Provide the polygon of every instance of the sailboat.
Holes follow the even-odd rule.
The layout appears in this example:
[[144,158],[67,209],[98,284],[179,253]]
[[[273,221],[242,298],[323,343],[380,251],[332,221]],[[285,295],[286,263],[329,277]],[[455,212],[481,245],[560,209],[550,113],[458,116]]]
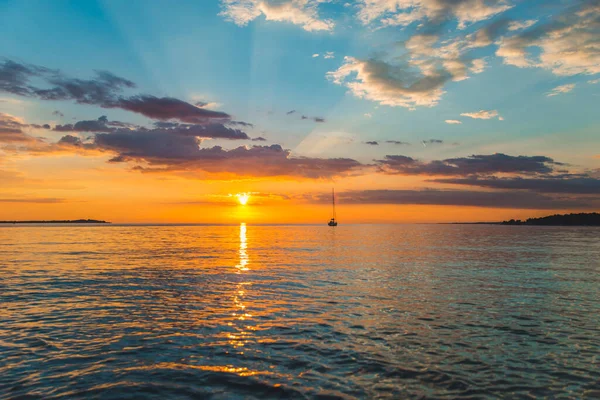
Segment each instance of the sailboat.
[[336,220],[335,201],[334,189],[332,187],[332,200],[333,210],[332,217],[328,223],[328,226],[337,226],[338,224],[337,220]]

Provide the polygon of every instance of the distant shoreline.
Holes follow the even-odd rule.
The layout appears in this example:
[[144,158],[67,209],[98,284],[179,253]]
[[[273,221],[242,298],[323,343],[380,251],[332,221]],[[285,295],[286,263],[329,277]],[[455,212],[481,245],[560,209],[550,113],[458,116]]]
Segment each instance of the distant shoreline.
[[110,222],[105,221],[101,220],[85,219],[80,219],[76,220],[42,220],[14,221],[0,221],[0,224],[110,224]]
[[448,224],[467,225],[487,225],[530,226],[600,226],[600,213],[586,213],[572,214],[574,213],[562,215],[558,214],[539,218],[531,218],[524,221],[511,219],[511,220],[499,222],[458,222],[450,223]]

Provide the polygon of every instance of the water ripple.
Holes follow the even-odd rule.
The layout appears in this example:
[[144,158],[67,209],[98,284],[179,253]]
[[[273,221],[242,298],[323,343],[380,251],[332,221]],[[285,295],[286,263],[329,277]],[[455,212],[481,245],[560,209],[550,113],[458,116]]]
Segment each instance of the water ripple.
[[276,398],[358,399],[363,398],[600,398],[600,327],[599,320],[600,248],[599,229],[483,226],[424,226],[253,227],[182,226],[0,227],[0,399],[163,398],[257,399]]

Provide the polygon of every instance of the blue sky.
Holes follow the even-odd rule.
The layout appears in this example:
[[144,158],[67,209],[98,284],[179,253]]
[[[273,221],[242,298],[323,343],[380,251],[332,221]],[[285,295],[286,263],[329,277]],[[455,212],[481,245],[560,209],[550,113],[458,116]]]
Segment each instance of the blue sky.
[[[39,2],[3,1],[0,45],[5,57],[59,69],[72,76],[87,77],[94,70],[106,70],[135,81],[142,91],[185,99],[197,99],[218,103],[236,118],[256,124],[258,131],[291,147],[310,132],[344,131],[356,135],[357,140],[380,140],[393,139],[417,142],[424,139],[436,138],[462,143],[475,151],[484,136],[490,143],[597,129],[598,123],[594,110],[600,86],[589,85],[590,75],[558,76],[543,68],[520,68],[505,64],[493,54],[493,47],[479,50],[489,65],[484,72],[459,82],[450,82],[442,88],[445,92],[435,107],[418,107],[413,112],[403,107],[391,107],[349,95],[347,89],[328,80],[326,74],[337,69],[345,56],[368,58],[397,51],[397,43],[423,31],[413,24],[404,28],[395,26],[383,28],[376,23],[364,25],[355,17],[357,4],[347,8],[340,2],[318,6],[323,19],[335,18],[336,26],[331,30],[310,32],[291,22],[267,21],[261,15],[244,26],[239,26],[219,14],[225,6],[217,1],[179,1],[176,8],[163,1],[75,1]],[[488,19],[470,24],[462,30],[451,27],[457,23],[451,20],[442,31],[444,37],[464,36],[501,17],[509,17],[515,20],[545,20],[565,7],[558,1],[549,10],[536,2],[516,2],[514,8]],[[460,119],[460,113],[496,109],[505,119],[502,124],[495,121],[465,120],[458,126],[445,124],[446,119]],[[98,117],[96,109],[67,103],[60,106],[64,113],[82,118]],[[328,119],[322,126],[284,116],[290,110]],[[555,87],[572,83],[577,85],[573,92],[549,98],[545,95]],[[111,118],[120,118],[126,115],[111,110]],[[323,59],[325,52],[333,52],[335,58]],[[44,104],[47,113],[54,105]],[[577,143],[569,143],[567,148],[577,147]]]
[[[139,1],[1,1],[0,6],[0,47],[2,60],[57,70],[68,79],[91,79],[97,71],[106,71],[135,83],[136,87],[124,89],[123,95],[149,94],[195,104],[203,101],[201,108],[224,112],[234,121],[243,121],[248,137],[266,137],[265,145],[278,144],[295,156],[322,158],[350,158],[366,165],[389,154],[400,154],[425,162],[481,154],[502,153],[516,157],[542,155],[572,165],[572,174],[598,170],[598,98],[600,94],[599,5],[598,1],[442,0],[227,0]],[[67,124],[107,116],[109,120],[150,127],[156,120],[122,107],[108,107],[67,97],[52,101],[7,91],[0,93],[0,111],[31,124]],[[36,132],[49,140],[59,140],[62,136],[55,129]],[[239,145],[217,137],[209,142],[230,149]],[[40,77],[32,77],[30,84],[40,84]],[[391,144],[386,141],[406,142],[410,144]]]

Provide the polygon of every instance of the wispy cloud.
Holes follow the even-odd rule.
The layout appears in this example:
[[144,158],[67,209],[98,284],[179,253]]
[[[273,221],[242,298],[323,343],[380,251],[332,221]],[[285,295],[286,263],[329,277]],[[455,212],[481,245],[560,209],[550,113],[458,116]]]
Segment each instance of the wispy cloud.
[[522,21],[511,21],[508,26],[508,30],[511,31],[517,31],[526,29],[532,26],[537,23],[537,20],[526,20]]
[[575,88],[576,84],[566,84],[564,85],[558,86],[553,89],[548,93],[547,92],[547,97],[551,97],[556,96],[560,94],[568,93],[572,91]]
[[46,204],[62,203],[66,200],[59,198],[0,198],[0,203],[25,203]]
[[481,119],[488,120],[497,117],[499,115],[497,110],[482,110],[475,112],[462,113],[459,115],[475,119]]
[[368,24],[377,21],[382,25],[395,26],[405,26],[426,20],[435,24],[444,21],[452,19],[458,20],[458,26],[460,30],[468,24],[488,19],[512,7],[508,1],[502,0],[491,2],[480,0],[421,0],[417,1],[411,0],[359,0],[360,10],[358,16],[363,23]]
[[402,141],[394,140],[386,140],[385,143],[397,145],[410,145],[410,143]]
[[458,120],[453,120],[449,119],[451,120],[446,120],[444,121],[448,124],[462,124],[462,122]]

